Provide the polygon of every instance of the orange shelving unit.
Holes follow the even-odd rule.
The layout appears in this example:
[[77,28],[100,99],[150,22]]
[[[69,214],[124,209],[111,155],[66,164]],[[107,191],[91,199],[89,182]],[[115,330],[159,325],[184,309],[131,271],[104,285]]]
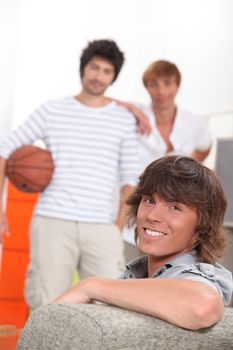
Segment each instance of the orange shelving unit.
[[27,320],[28,314],[28,307],[24,299],[24,284],[27,267],[29,259],[29,238],[28,233],[33,210],[39,194],[28,194],[18,191],[9,182],[7,192],[7,206],[6,210],[10,233],[10,236],[4,236],[2,250],[2,258],[0,276],[0,325],[4,325],[9,324],[14,325],[18,328],[22,328]]

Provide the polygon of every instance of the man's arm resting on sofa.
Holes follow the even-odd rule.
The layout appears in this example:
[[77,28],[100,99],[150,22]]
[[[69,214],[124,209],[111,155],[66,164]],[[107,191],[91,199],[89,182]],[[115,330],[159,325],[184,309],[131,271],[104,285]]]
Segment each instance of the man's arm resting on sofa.
[[218,292],[204,283],[182,279],[145,279],[117,280],[97,278],[91,278],[81,282],[53,302],[58,303],[70,302],[73,303],[89,303],[96,300],[112,305],[118,306],[125,309],[160,318],[181,327],[193,330],[199,329],[211,326],[216,323],[221,319],[224,308],[223,301]]

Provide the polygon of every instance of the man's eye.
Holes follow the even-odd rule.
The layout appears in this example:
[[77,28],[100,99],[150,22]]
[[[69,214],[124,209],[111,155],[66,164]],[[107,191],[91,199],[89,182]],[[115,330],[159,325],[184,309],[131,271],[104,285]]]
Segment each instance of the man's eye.
[[149,204],[154,204],[154,200],[151,198],[144,198],[144,203]]
[[178,205],[174,204],[170,206],[171,209],[177,211],[182,211],[182,208]]
[[158,86],[157,82],[153,81],[149,81],[151,82],[148,82],[147,86],[151,88],[156,88]]
[[113,71],[111,70],[105,70],[105,74],[108,75],[114,74],[113,73]]
[[92,68],[90,69],[97,70],[98,68],[98,66],[94,64],[93,64],[89,66]]
[[173,84],[174,79],[173,79],[169,77],[168,77],[163,80],[164,84],[164,85],[168,86]]

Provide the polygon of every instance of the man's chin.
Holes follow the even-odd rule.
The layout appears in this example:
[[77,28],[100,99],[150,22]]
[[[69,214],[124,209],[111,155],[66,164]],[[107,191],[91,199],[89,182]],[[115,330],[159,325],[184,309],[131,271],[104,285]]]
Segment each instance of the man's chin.
[[99,92],[95,92],[91,94],[94,96],[99,97],[104,95],[105,91],[106,90]]
[[100,89],[86,89],[86,90],[89,94],[97,97],[100,96],[104,95],[105,92],[107,88],[102,88]]

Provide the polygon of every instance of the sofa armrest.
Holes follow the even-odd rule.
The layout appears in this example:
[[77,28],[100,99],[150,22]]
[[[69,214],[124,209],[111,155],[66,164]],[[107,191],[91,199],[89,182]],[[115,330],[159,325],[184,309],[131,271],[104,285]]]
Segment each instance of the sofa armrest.
[[32,313],[22,333],[16,350],[108,350],[127,350],[132,349],[137,350],[183,350],[190,349],[197,350],[201,349],[210,350],[225,350],[233,349],[233,308],[225,308],[223,319],[219,323],[212,327],[197,331],[190,331],[177,327],[159,319],[107,305],[83,304],[76,305],[72,304],[48,304],[41,307]]

